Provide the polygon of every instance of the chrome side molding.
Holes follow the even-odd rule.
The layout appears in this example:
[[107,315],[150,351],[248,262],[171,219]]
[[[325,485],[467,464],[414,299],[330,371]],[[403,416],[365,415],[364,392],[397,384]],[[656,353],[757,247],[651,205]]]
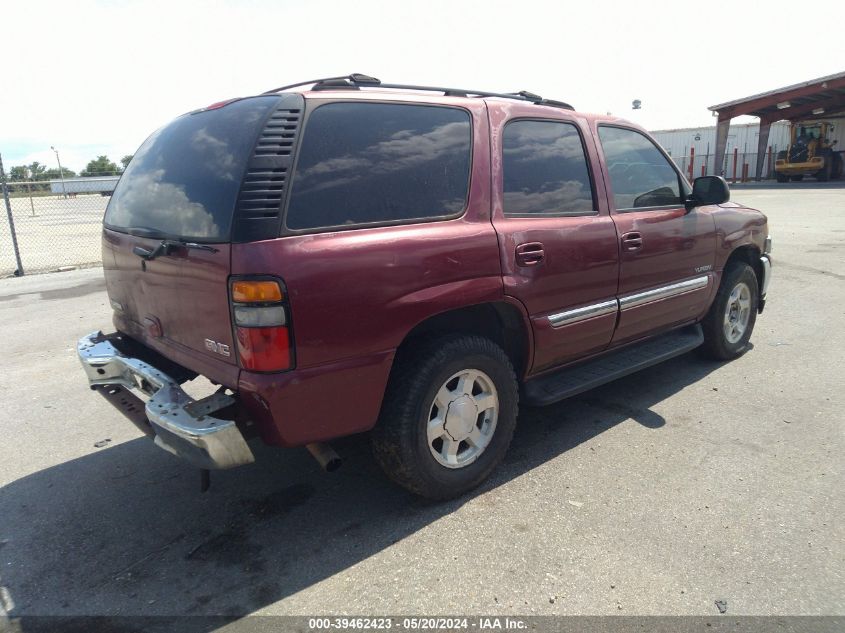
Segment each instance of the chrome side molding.
[[688,292],[706,287],[709,283],[709,276],[703,276],[691,279],[646,291],[623,296],[619,300],[621,309],[626,309],[661,299],[668,298]]
[[553,327],[558,327],[579,321],[616,312],[618,309],[618,303],[617,299],[612,299],[551,315],[547,318]]
[[710,277],[705,275],[642,292],[626,295],[618,299],[611,299],[549,315],[548,320],[553,327],[559,327],[592,318],[608,314],[654,301],[671,297],[707,287],[710,282]]

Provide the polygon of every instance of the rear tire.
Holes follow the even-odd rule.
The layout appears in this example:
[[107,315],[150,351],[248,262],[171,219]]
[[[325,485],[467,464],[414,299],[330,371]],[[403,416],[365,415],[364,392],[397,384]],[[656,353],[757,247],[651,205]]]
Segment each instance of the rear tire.
[[795,175],[797,176],[792,176],[791,179],[792,181],[799,182],[803,180],[804,176],[802,175]]
[[729,360],[739,357],[748,350],[749,340],[755,325],[759,300],[759,289],[756,275],[751,267],[743,262],[734,262],[725,270],[719,290],[715,299],[702,323],[704,335],[704,343],[701,348],[702,353],[707,357],[719,360]]
[[515,429],[518,404],[517,381],[510,361],[502,349],[487,338],[467,335],[449,335],[434,338],[399,351],[390,378],[378,422],[371,435],[374,456],[387,475],[395,482],[417,495],[438,500],[456,497],[478,486],[500,462],[506,453]]

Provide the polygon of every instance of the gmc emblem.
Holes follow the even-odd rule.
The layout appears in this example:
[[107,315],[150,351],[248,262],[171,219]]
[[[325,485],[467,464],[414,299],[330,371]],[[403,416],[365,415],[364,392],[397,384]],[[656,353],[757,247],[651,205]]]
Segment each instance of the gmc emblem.
[[228,357],[230,356],[230,349],[229,345],[219,343],[207,338],[204,340],[205,348],[210,351]]

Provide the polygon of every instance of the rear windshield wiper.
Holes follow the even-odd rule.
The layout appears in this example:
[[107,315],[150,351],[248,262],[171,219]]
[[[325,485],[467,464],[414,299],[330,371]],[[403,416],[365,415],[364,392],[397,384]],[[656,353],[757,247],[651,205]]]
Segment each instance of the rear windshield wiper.
[[172,250],[182,248],[208,251],[214,253],[220,250],[209,245],[177,240],[164,239],[155,248],[149,249],[139,246],[133,247],[133,253],[145,260],[149,261],[154,259],[160,255],[168,255]]
[[163,239],[168,237],[160,231],[152,228],[140,226],[134,226],[132,227],[128,227],[118,230],[123,230],[129,234],[134,236],[150,238],[156,238]]

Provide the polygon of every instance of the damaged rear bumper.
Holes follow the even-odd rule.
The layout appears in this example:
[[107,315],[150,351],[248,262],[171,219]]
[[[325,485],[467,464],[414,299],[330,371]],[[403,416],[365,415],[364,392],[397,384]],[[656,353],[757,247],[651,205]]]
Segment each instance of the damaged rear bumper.
[[[79,339],[77,351],[92,389],[97,390],[144,432],[154,436],[156,445],[201,469],[226,469],[253,462],[254,457],[245,439],[234,421],[214,417],[210,414],[235,403],[233,396],[218,393],[195,402],[181,387],[180,383],[146,361],[123,354],[112,342],[116,336],[96,332]],[[132,391],[137,391],[150,398],[145,402]]]

